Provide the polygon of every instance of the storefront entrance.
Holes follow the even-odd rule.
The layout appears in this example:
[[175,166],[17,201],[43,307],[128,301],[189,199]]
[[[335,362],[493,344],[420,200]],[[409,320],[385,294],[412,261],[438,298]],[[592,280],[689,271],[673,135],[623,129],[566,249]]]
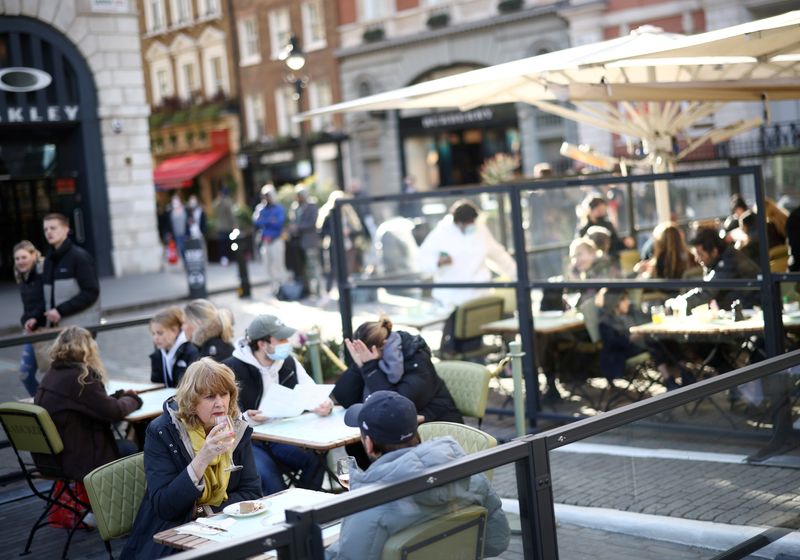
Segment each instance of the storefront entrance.
[[71,238],[94,255],[99,275],[112,275],[110,224],[103,152],[100,137],[96,90],[93,77],[86,62],[75,46],[57,30],[33,19],[18,17],[0,17],[0,282],[12,281],[13,275],[13,246],[22,239],[29,239],[44,253],[47,248],[42,232],[42,217],[51,212],[60,212],[70,219]]

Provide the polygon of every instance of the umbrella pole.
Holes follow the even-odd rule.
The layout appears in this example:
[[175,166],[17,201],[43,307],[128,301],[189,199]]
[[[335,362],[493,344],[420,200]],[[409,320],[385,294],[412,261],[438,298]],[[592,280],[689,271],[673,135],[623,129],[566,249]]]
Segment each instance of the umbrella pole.
[[[658,180],[654,182],[656,209],[659,223],[668,222],[671,220],[671,216],[669,194],[669,185],[667,180]],[[666,158],[657,155],[653,167],[653,172],[657,174],[667,172],[669,169]]]

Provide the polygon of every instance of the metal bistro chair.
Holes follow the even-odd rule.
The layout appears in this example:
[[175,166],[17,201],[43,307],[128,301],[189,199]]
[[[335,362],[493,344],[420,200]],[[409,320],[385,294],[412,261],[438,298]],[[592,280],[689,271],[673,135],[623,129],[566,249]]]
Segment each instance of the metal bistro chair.
[[[48,412],[43,408],[33,404],[14,402],[0,403],[0,422],[16,455],[23,474],[34,495],[45,501],[46,507],[33,526],[29,534],[23,554],[29,554],[35,533],[39,529],[48,525],[48,516],[56,506],[70,510],[78,516],[78,521],[69,531],[67,541],[63,549],[62,558],[66,557],[74,533],[89,510],[89,505],[76,496],[71,487],[77,481],[70,479],[64,474],[57,457],[64,449],[63,442]],[[39,490],[34,483],[35,479],[51,480],[55,482],[46,493]],[[66,503],[60,502],[61,497],[69,498],[85,509],[81,511]],[[20,453],[36,454],[34,463],[24,461]],[[56,483],[61,481],[60,490],[55,491]]]
[[491,372],[483,365],[472,362],[452,360],[454,361],[442,361],[435,364],[436,373],[443,380],[455,402],[457,408],[463,416],[477,418],[480,427],[487,408],[488,397]]
[[443,332],[439,355],[443,359],[466,360],[478,361],[489,354],[496,353],[503,349],[497,345],[486,345],[483,340],[484,334],[481,328],[484,324],[504,318],[504,303],[503,298],[496,296],[484,296],[467,301],[457,307],[446,322]]
[[382,560],[429,560],[433,558],[451,558],[479,560],[483,558],[484,541],[487,516],[487,510],[480,506],[468,506],[434,519],[405,529],[391,536],[386,542],[383,549]]
[[[467,454],[469,454],[492,448],[497,446],[497,440],[491,435],[476,428],[462,424],[447,422],[428,422],[419,425],[418,432],[422,441],[426,441],[440,437],[447,436],[453,437]],[[484,473],[491,481],[493,474],[493,470],[489,470]]]
[[146,482],[143,453],[138,453],[117,460],[97,468],[84,477],[84,482],[100,534],[110,557],[113,560],[110,539],[126,536],[131,530],[146,490]]

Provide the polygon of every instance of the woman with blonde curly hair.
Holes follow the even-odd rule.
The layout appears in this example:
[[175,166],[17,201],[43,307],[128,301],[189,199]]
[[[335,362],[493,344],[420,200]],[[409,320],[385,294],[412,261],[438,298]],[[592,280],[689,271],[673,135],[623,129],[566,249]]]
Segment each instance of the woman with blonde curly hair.
[[38,388],[34,402],[48,411],[63,441],[64,449],[56,458],[66,475],[71,479],[80,480],[92,470],[125,455],[135,452],[135,446],[127,440],[115,440],[111,424],[120,421],[142,405],[142,400],[132,391],[121,391],[109,396],[106,391],[107,375],[100,358],[96,342],[88,331],[80,327],[70,326],[61,332],[50,350],[51,365]]
[[199,350],[202,357],[208,356],[219,362],[231,356],[234,349],[232,342],[234,333],[233,328],[233,314],[227,309],[219,309],[211,302],[205,299],[197,299],[187,304],[184,308],[185,319],[183,325],[183,331],[185,335]]
[[[235,502],[258,499],[261,495],[261,486],[253,458],[251,439],[252,429],[243,421],[237,404],[238,390],[233,372],[226,366],[206,357],[189,366],[178,387],[176,395],[164,402],[163,413],[148,426],[144,449],[144,463],[148,489],[123,552],[120,558],[159,558],[175,551],[153,542],[153,534],[185,523],[195,518],[210,515]],[[232,471],[232,464],[242,467]]]

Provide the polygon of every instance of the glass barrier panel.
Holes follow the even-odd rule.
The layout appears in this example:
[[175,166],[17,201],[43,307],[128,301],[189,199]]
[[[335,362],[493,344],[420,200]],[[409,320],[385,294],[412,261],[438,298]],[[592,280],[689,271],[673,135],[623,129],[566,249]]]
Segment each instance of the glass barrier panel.
[[637,559],[686,558],[709,559],[773,527],[786,533],[770,547],[770,557],[800,553],[800,535],[796,534],[798,491],[796,469],[800,467],[800,454],[792,430],[800,427],[797,391],[800,368],[794,367],[706,397],[550,451],[550,461],[561,560],[585,558],[584,550],[591,549],[593,559],[617,558],[635,549]]
[[[510,278],[515,275],[515,266],[509,256],[513,251],[509,197],[501,193],[477,193],[471,196],[446,196],[433,193],[428,197],[397,202],[346,203],[341,207],[348,275],[351,281],[372,280],[425,282],[432,278],[444,282],[486,282],[492,280],[488,269],[480,268],[480,273],[474,273],[465,259],[469,257],[469,248],[474,249],[479,244],[487,245],[493,239],[498,245],[489,244],[485,249],[489,260],[497,261],[499,273]],[[478,213],[475,232],[472,228],[461,229],[453,225],[450,213],[456,202],[465,199],[473,203]],[[471,213],[465,212],[465,220],[473,217]]]
[[[660,291],[628,290],[610,290],[562,294],[563,290],[552,289],[533,294],[534,306],[533,324],[537,362],[541,376],[542,404],[545,410],[571,415],[592,414],[641,400],[680,386],[733,370],[765,357],[763,336],[764,326],[763,314],[758,306],[717,309],[706,304],[697,305],[684,314],[671,295]],[[519,321],[507,320],[496,325],[494,333],[513,340]],[[742,301],[760,300],[756,289],[741,289],[734,294]],[[563,304],[576,294],[585,300],[571,306]],[[722,302],[731,295],[717,294]]]
[[[411,557],[428,558],[482,558],[523,559],[523,553],[515,465],[511,463],[487,472],[460,479],[444,486],[428,490],[361,511],[323,526],[323,539],[330,550],[346,549],[353,558],[382,557],[374,551],[382,551],[384,558],[401,558],[404,551],[417,553]],[[374,483],[397,482],[404,473],[411,475],[422,471],[413,465],[435,466],[460,456],[452,441],[441,439],[441,435],[450,435],[469,449],[481,449],[483,444],[475,439],[475,433],[463,434],[459,432],[445,433],[439,428],[426,434],[424,424],[419,428],[423,441],[418,450],[395,451],[391,460],[379,459],[357,476],[349,475],[353,491]],[[411,460],[406,454],[419,454],[420,459]],[[391,465],[402,460],[403,466]],[[475,554],[481,548],[484,554]]]

